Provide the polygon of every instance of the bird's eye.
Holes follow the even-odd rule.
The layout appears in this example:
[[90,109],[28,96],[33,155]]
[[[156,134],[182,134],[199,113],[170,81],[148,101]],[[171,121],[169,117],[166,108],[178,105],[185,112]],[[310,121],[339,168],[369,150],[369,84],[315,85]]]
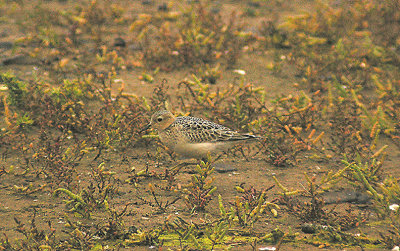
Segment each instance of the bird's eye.
[[160,122],[163,120],[160,116],[158,119],[157,117],[157,121]]

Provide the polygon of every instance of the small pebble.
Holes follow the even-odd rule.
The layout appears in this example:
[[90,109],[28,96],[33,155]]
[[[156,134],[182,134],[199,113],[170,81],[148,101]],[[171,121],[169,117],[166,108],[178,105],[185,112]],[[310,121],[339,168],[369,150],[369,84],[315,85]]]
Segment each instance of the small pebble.
[[259,250],[262,251],[272,251],[276,250],[276,247],[260,247]]
[[126,43],[124,39],[120,37],[118,37],[114,39],[114,44],[112,44],[116,47],[126,47]]
[[314,225],[309,223],[306,223],[302,225],[301,228],[302,232],[309,234],[312,234],[316,232],[316,229]]
[[2,64],[5,65],[28,65],[36,63],[36,61],[32,58],[28,56],[19,54],[5,59],[3,59]]
[[219,173],[224,173],[237,171],[237,168],[231,165],[224,163],[215,163],[214,166],[214,170]]

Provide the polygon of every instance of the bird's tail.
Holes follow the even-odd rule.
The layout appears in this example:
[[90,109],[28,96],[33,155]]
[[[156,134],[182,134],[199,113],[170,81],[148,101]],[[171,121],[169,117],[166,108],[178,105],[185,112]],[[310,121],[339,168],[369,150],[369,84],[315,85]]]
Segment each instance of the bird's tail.
[[260,140],[263,138],[260,136],[249,134],[239,134],[237,135],[236,135],[230,138],[229,141],[247,141]]
[[263,137],[257,135],[247,134],[241,134],[246,137],[247,137],[247,139],[251,140],[252,139],[257,140],[261,140]]

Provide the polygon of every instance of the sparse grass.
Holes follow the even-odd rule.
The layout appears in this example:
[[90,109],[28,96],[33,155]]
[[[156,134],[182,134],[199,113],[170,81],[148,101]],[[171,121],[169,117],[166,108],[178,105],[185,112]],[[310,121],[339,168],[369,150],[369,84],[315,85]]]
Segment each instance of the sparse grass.
[[[282,245],[327,248],[392,248],[400,245],[400,196],[398,167],[400,140],[400,24],[400,5],[397,0],[374,0],[339,3],[312,2],[310,11],[302,15],[294,3],[293,15],[262,18],[267,13],[285,13],[289,3],[274,0],[270,7],[259,1],[246,5],[244,14],[230,10],[245,3],[222,1],[222,11],[205,1],[157,6],[143,1],[129,2],[136,8],[125,9],[126,2],[101,0],[75,3],[68,1],[39,1],[31,4],[23,1],[0,1],[0,25],[9,25],[17,29],[8,29],[14,43],[11,51],[3,50],[5,57],[17,54],[35,66],[0,66],[0,105],[2,117],[0,135],[0,173],[2,197],[8,200],[0,203],[2,213],[10,217],[9,205],[23,205],[15,222],[16,233],[1,224],[0,250],[43,250],[129,248],[141,245],[187,249],[225,249],[240,245],[255,249],[259,245],[274,245],[278,250]],[[238,146],[220,158],[241,162],[238,170],[227,174],[216,173],[211,161],[182,169],[177,157],[159,142],[155,133],[145,135],[141,130],[153,111],[166,108],[176,113],[199,116],[238,130],[262,136],[262,140],[250,146]],[[232,73],[244,55],[251,59],[255,55],[273,58],[264,65],[265,73],[287,82],[288,67],[297,92],[270,93],[269,83],[250,84],[246,72],[252,69],[252,61]],[[352,206],[326,205],[324,196],[343,187],[364,191],[370,202],[362,207]],[[159,79],[179,71],[186,71],[188,78]],[[364,227],[375,224],[379,237]],[[134,80],[124,81],[121,76],[134,75]],[[151,95],[142,95],[141,89],[152,90]],[[275,178],[277,188],[267,188]],[[303,233],[294,232],[300,223]],[[298,172],[304,172],[304,178],[298,179]]]

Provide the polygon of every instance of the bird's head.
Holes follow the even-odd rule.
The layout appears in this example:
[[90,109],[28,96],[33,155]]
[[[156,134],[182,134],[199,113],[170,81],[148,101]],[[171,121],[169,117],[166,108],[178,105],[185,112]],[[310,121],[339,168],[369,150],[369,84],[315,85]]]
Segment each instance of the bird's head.
[[155,130],[161,131],[167,128],[168,127],[175,121],[175,117],[170,111],[166,110],[160,110],[162,111],[158,111],[152,115],[150,122],[143,130],[150,128],[157,129]]

